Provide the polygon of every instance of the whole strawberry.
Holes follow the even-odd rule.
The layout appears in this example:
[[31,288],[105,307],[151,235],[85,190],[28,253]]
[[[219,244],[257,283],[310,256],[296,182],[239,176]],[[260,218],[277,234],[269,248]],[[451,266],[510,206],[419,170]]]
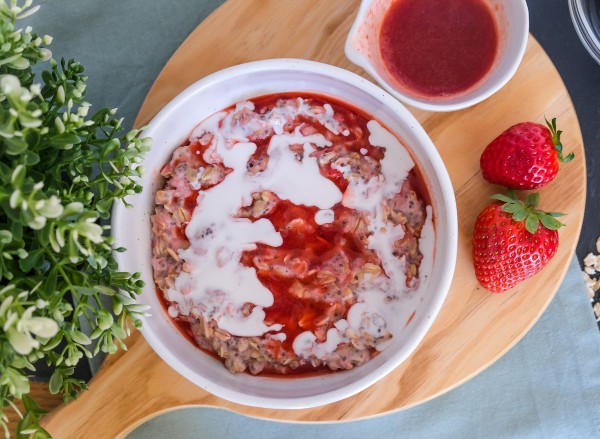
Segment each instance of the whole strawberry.
[[476,220],[473,238],[473,259],[476,277],[480,284],[489,291],[497,293],[507,290],[541,270],[554,255],[559,243],[557,229],[565,225],[555,218],[564,215],[559,213],[548,213],[538,210],[539,195],[535,193],[529,195],[524,203],[518,199],[513,191],[509,190],[507,195],[494,194],[493,199],[498,200],[485,208]]
[[555,178],[559,167],[559,162],[569,162],[575,157],[573,153],[563,158],[560,137],[562,131],[556,130],[556,119],[554,118],[551,123],[546,120],[547,127],[533,122],[525,122],[514,125],[502,133],[487,146],[480,159],[480,165],[484,179],[489,182],[505,186],[514,189],[533,189],[543,187]]

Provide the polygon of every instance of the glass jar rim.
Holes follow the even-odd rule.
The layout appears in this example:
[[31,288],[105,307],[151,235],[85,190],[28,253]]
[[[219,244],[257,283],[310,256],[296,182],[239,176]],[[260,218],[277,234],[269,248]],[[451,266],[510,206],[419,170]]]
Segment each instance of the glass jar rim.
[[[600,64],[600,3],[593,0],[569,0],[569,8],[572,20],[576,31],[581,41],[586,49],[595,60]],[[597,14],[595,18],[593,14]]]

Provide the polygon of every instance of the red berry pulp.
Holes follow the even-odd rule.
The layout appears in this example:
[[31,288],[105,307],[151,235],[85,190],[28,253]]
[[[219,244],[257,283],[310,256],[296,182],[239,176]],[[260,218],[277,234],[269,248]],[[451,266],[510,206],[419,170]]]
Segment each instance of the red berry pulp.
[[430,98],[444,98],[456,96],[466,92],[479,83],[490,72],[498,53],[499,38],[497,24],[492,11],[484,0],[394,0],[384,18],[380,33],[380,50],[384,66],[401,88],[416,96]]

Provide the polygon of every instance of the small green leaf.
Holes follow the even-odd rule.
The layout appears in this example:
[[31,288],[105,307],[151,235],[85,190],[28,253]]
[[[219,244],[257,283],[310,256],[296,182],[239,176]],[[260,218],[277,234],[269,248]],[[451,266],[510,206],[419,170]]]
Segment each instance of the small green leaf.
[[23,237],[23,225],[19,222],[13,222],[11,228],[11,230],[15,240],[21,240]]
[[113,313],[118,316],[119,315],[120,315],[123,309],[123,305],[121,301],[117,300],[116,297],[113,297]]
[[7,154],[12,155],[18,155],[23,153],[27,149],[28,145],[23,139],[16,137],[10,138],[4,138],[3,140],[6,147],[5,150]]
[[60,392],[63,382],[63,376],[59,368],[57,368],[53,373],[49,381],[49,389],[51,394],[56,394]]
[[59,345],[63,338],[63,334],[60,330],[59,333],[54,337],[47,342],[44,346],[44,350],[47,351],[51,351]]
[[29,150],[22,155],[22,157],[24,161],[27,166],[33,166],[39,163],[40,161],[40,157],[36,152]]
[[527,216],[525,224],[526,229],[532,234],[535,234],[537,231],[539,223],[539,219],[538,216],[530,212]]
[[528,215],[527,211],[524,208],[513,214],[513,219],[518,222],[523,221]]
[[532,193],[527,196],[527,197],[525,201],[525,206],[527,207],[531,207],[534,209],[536,209],[539,203],[539,193]]
[[45,70],[41,72],[41,77],[44,83],[49,84],[51,84],[53,81],[54,83],[53,78],[51,72],[47,70]]
[[67,132],[54,136],[49,141],[58,146],[77,144],[81,141],[80,137],[76,134]]
[[49,245],[49,236],[53,229],[52,227],[44,227],[43,229],[38,232],[38,235],[40,243],[43,247],[45,247]]
[[14,189],[21,189],[25,180],[26,174],[26,168],[24,165],[20,164],[15,167],[15,168],[11,176],[11,183]]
[[48,298],[54,295],[55,293],[57,282],[57,277],[58,267],[54,265],[47,273],[45,276],[45,281],[41,289],[44,298]]
[[552,230],[556,230],[563,226],[564,226],[564,224],[552,216],[543,212],[538,212],[538,216],[540,221],[545,228]]
[[44,256],[44,249],[37,249],[30,252],[28,256],[23,259],[19,260],[19,265],[23,273],[27,273],[33,269],[38,269],[42,267],[45,261]]
[[505,204],[502,208],[502,210],[508,213],[514,213],[522,211],[526,211],[525,210],[522,205],[511,203],[513,204]]
[[99,212],[104,213],[109,211],[113,203],[113,201],[112,197],[108,197],[98,201],[96,204],[96,207]]
[[79,259],[79,252],[76,244],[72,234],[70,234],[68,238],[67,246],[68,254],[69,258],[72,263],[76,263]]
[[13,239],[13,235],[10,231],[6,230],[0,230],[0,244],[6,244],[10,243]]
[[92,343],[91,342],[90,338],[80,331],[76,330],[72,330],[74,331],[70,332],[71,338],[74,342],[84,345],[88,345]]
[[76,287],[76,290],[79,294],[87,296],[92,296],[96,294],[97,294],[97,290],[95,288],[79,286],[80,287]]
[[102,285],[96,285],[95,288],[98,292],[104,295],[111,296],[113,296],[118,293],[113,289]]
[[505,195],[501,194],[495,194],[491,196],[491,198],[496,200],[501,201],[508,203],[514,203],[515,200]]
[[6,163],[0,162],[0,179],[5,182],[8,182],[12,173],[12,170]]
[[126,338],[126,334],[123,328],[122,328],[116,324],[113,324],[111,327],[111,331],[113,335],[117,338],[122,339]]

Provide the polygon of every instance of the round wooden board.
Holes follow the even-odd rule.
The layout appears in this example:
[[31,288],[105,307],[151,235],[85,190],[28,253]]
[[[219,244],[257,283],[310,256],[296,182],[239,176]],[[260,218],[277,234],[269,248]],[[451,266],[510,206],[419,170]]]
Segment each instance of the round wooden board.
[[[128,340],[129,350],[110,358],[84,394],[77,400],[53,413],[44,424],[56,438],[122,437],[142,422],[163,412],[187,406],[214,406],[261,418],[296,421],[323,421],[354,420],[392,412],[419,404],[454,388],[488,367],[523,337],[546,308],[563,279],[577,242],[583,218],[586,188],[584,149],[576,115],[566,89],[553,65],[537,42],[530,36],[524,59],[515,77],[498,93],[484,102],[469,109],[451,113],[432,113],[411,109],[437,146],[450,174],[457,198],[459,222],[459,244],[456,270],[450,292],[442,310],[428,334],[411,357],[387,377],[354,397],[327,406],[303,410],[271,410],[248,407],[224,401],[196,387],[166,365],[137,332]],[[471,235],[476,216],[490,201],[488,196],[502,189],[485,183],[479,171],[479,157],[486,144],[508,126],[521,121],[543,121],[545,117],[558,117],[566,152],[575,152],[575,160],[562,168],[555,181],[541,191],[541,208],[565,212],[566,227],[560,230],[560,249],[544,271],[504,294],[493,295],[481,288],[475,279],[471,259]],[[240,63],[261,59],[287,57],[306,58],[339,66],[367,77],[365,73],[346,59],[342,48],[359,5],[359,0],[296,1],[264,0],[242,1],[230,0],[217,10],[194,31],[173,56],[159,76],[141,108],[136,124],[144,125],[169,101],[190,84],[215,71]]]

